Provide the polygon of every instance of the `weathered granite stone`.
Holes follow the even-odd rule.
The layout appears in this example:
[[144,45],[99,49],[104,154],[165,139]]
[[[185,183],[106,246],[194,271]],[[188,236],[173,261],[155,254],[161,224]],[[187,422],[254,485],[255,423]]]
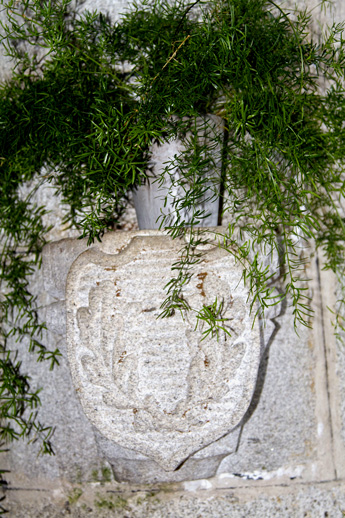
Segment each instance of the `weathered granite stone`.
[[[345,364],[345,330],[344,326],[345,316],[345,306],[343,302],[345,293],[345,278],[338,281],[331,271],[322,271],[323,262],[321,257],[320,266],[320,282],[322,290],[322,302],[324,307],[327,308],[324,313],[325,330],[323,334],[325,353],[327,364],[328,379],[329,407],[328,417],[332,427],[332,433],[333,451],[336,475],[340,478],[345,478]],[[336,315],[338,316],[339,326],[335,329],[336,321]],[[333,312],[331,313],[328,308]]]
[[216,245],[205,252],[183,294],[190,307],[199,310],[217,300],[223,304],[222,316],[231,336],[221,331],[219,339],[208,337],[202,340],[206,328],[199,324],[195,312],[179,313],[165,319],[157,318],[161,311],[160,307],[166,296],[164,287],[171,276],[171,266],[177,259],[181,243],[157,231],[156,235],[151,231],[151,237],[137,232],[131,233],[129,244],[122,251],[115,233],[112,238],[113,254],[104,254],[95,249],[87,251],[76,260],[70,271],[67,284],[67,333],[68,353],[73,379],[85,413],[103,434],[120,445],[140,452],[155,460],[166,470],[174,470],[189,456],[232,430],[241,420],[250,402],[255,385],[261,350],[259,323],[253,324],[249,309],[248,292],[241,281],[242,269],[230,254]]
[[[285,473],[292,480],[331,480],[336,476],[334,443],[339,432],[339,427],[334,426],[330,412],[330,384],[328,378],[330,372],[324,340],[327,321],[331,315],[325,306],[318,276],[318,261],[314,259],[307,267],[306,275],[314,280],[311,284],[312,309],[314,309],[313,330],[300,326],[297,334],[292,331],[293,309],[287,301],[281,315],[274,320],[280,328],[263,357],[259,371],[258,382],[254,397],[243,422],[241,434],[237,451],[223,460],[217,472],[227,474],[232,473],[234,477],[246,480],[275,478],[278,472]],[[333,335],[328,334],[329,342]]]
[[182,518],[323,518],[343,518],[345,511],[345,487],[337,483],[302,485],[291,483],[290,487],[275,485],[267,487],[255,483],[239,489],[233,488],[226,490],[212,490],[212,484],[206,481],[195,490],[153,489],[126,491],[117,487],[111,488],[97,488],[96,495],[92,488],[82,494],[79,488],[71,489],[65,496],[51,492],[46,494],[37,491],[27,492],[12,492],[10,504],[16,518],[62,518],[67,516],[71,518]]
[[159,464],[148,457],[135,451],[121,446],[110,440],[105,437],[95,429],[96,440],[100,450],[112,467],[115,479],[119,481],[125,481],[138,484],[166,483],[179,482],[188,480],[209,478],[215,476],[220,463],[228,455],[234,453],[237,449],[241,427],[237,426],[236,428],[224,437],[200,450],[186,460],[177,470],[168,472],[163,469]]
[[[258,386],[247,414],[242,424],[241,434],[237,451],[225,458],[218,469],[218,473],[232,473],[237,478],[249,479],[262,478],[280,468],[284,468],[292,477],[303,478],[308,477],[319,460],[319,452],[318,443],[325,440],[327,436],[327,421],[316,414],[315,387],[318,382],[315,371],[316,351],[317,344],[312,342],[310,330],[303,328],[299,329],[299,338],[291,332],[292,310],[288,309],[284,314],[277,318],[280,328],[271,345],[264,354],[259,371]],[[323,436],[319,436],[318,423],[325,428]],[[323,473],[327,472],[324,465]]]
[[[20,346],[24,372],[30,372],[33,387],[45,386],[41,394],[42,406],[39,411],[40,421],[57,427],[52,441],[57,455],[51,458],[37,457],[37,444],[13,443],[7,464],[2,466],[12,471],[7,478],[14,481],[11,487],[23,487],[25,477],[25,487],[41,487],[40,475],[57,485],[59,475],[63,481],[93,481],[95,469],[101,474],[101,467],[111,465],[117,480],[127,480],[132,483],[170,482],[213,477],[219,463],[223,461],[218,471],[222,487],[247,484],[261,478],[268,479],[268,484],[277,484],[281,473],[286,473],[287,484],[300,480],[303,484],[311,480],[332,480],[332,443],[329,432],[327,392],[325,381],[316,371],[324,369],[325,360],[321,340],[323,331],[319,327],[319,316],[316,317],[314,335],[310,330],[301,328],[297,337],[291,325],[291,311],[284,309],[283,314],[273,318],[274,333],[269,340],[270,347],[263,356],[253,399],[242,424],[233,431],[192,455],[178,470],[168,473],[147,457],[135,451],[118,445],[95,431],[83,412],[71,380],[68,363],[63,360],[57,370],[50,374],[47,364],[37,364],[34,356],[26,352],[24,343]],[[76,256],[87,250],[86,240],[69,239],[47,245],[43,259],[43,269],[32,278],[32,289],[46,306],[41,309],[42,318],[47,320],[52,338],[49,342],[51,348],[58,346],[65,357],[64,321],[65,312],[63,299],[67,274]],[[101,242],[93,245],[106,254],[111,254],[114,250],[112,233],[108,233]],[[131,234],[126,232],[118,232],[119,248],[129,243]],[[314,301],[320,305],[319,286],[314,287]],[[341,437],[341,427],[334,427],[333,438]],[[335,459],[341,466],[343,455]],[[155,232],[146,231],[145,235],[154,236]],[[313,271],[309,276],[318,278]],[[341,379],[344,371],[338,371]],[[206,459],[202,464],[195,461]]]
[[[50,374],[47,363],[36,363],[35,356],[25,353],[26,343],[19,345],[24,371],[30,373],[33,387],[44,386],[41,396],[42,406],[39,410],[40,421],[57,426],[53,441],[56,457],[37,457],[38,444],[19,442],[12,444],[7,463],[2,462],[2,467],[11,470],[5,475],[9,485],[6,500],[1,504],[10,509],[10,515],[19,518],[55,518],[69,516],[76,518],[141,517],[218,517],[341,518],[345,515],[344,475],[338,470],[338,481],[318,458],[323,447],[332,463],[332,445],[338,440],[345,443],[345,361],[344,346],[341,341],[336,349],[333,369],[328,368],[328,391],[332,401],[334,386],[338,384],[339,397],[335,403],[341,418],[330,439],[327,431],[329,410],[326,384],[320,384],[316,371],[320,365],[324,369],[325,357],[320,352],[317,335],[313,338],[306,329],[297,338],[292,328],[289,312],[277,319],[281,328],[274,338],[268,355],[263,358],[259,382],[255,392],[255,400],[244,425],[237,454],[229,456],[223,463],[218,478],[221,483],[217,487],[209,480],[187,482],[177,493],[169,484],[160,492],[150,486],[140,492],[134,485],[128,486],[128,494],[120,491],[124,484],[102,486],[91,477],[92,472],[102,460],[94,441],[94,432],[82,410],[72,385],[67,362],[63,361],[59,369]],[[68,270],[75,257],[86,249],[85,241],[68,240],[59,242],[65,253],[45,255],[43,266],[48,261],[55,263],[55,279],[59,286],[59,297],[64,298],[65,266]],[[42,270],[31,280],[43,303],[56,304],[48,290],[56,290],[47,270]],[[49,323],[60,336],[65,325],[63,303],[57,302],[57,306],[47,308]],[[127,3],[116,0],[87,0],[84,6],[90,10],[102,8],[117,13],[123,11]],[[335,0],[336,21],[341,22],[345,17],[345,3],[341,0]],[[192,458],[217,445],[225,445],[230,434],[195,454]],[[84,492],[78,500],[66,480],[77,481],[76,488]],[[324,329],[327,348],[332,349],[332,328]],[[1,57],[1,75],[9,74],[10,62]],[[55,233],[61,222],[57,222],[52,239],[67,237],[65,230]],[[278,475],[286,470],[286,466],[293,468],[282,485]],[[335,451],[335,460],[339,467],[345,465],[344,456]],[[308,1],[298,0],[297,6],[320,4],[319,0]],[[65,355],[64,339],[50,343],[52,349],[57,344]],[[311,478],[320,482],[311,484],[303,467],[308,465]],[[320,7],[313,11],[316,21],[321,22]],[[78,481],[93,480],[91,484],[78,485]],[[146,477],[154,480],[154,473],[147,470]],[[328,302],[324,300],[323,305],[326,317]],[[295,0],[284,3],[295,8]],[[330,290],[326,281],[322,291]],[[189,476],[194,479],[200,475],[196,472]],[[60,212],[56,201],[53,211]],[[316,410],[318,400],[322,412]],[[115,444],[104,438],[104,443]],[[138,472],[142,470],[137,459]],[[136,469],[134,461],[130,469]]]

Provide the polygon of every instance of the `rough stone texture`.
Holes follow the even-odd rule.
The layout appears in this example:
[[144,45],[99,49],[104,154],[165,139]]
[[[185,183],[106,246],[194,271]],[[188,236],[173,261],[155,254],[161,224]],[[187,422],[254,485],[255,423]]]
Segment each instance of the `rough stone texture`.
[[[194,268],[194,275],[183,290],[183,298],[193,310],[181,313],[176,311],[173,316],[163,319],[159,317],[166,294],[164,288],[171,274],[171,267],[177,260],[182,243],[158,231],[150,237],[141,232],[127,233],[128,244],[123,248],[123,238],[114,232],[111,238],[113,254],[102,254],[93,249],[79,256],[70,270],[66,289],[68,354],[73,379],[86,414],[103,434],[120,445],[140,452],[155,460],[166,470],[172,471],[192,454],[231,431],[241,420],[250,402],[255,386],[261,350],[259,323],[253,325],[248,291],[241,282],[242,268],[229,253],[215,245],[204,253],[200,261]],[[221,331],[219,337],[203,336],[209,326],[197,320],[197,312],[210,305],[216,300],[223,305],[221,315],[231,336]]]
[[[192,517],[233,518],[261,517],[294,518],[343,518],[345,514],[345,457],[344,453],[345,407],[345,379],[344,346],[340,341],[336,350],[327,309],[335,299],[336,284],[321,271],[319,285],[315,287],[314,296],[323,312],[323,318],[319,319],[313,334],[303,333],[299,338],[294,335],[288,310],[274,321],[279,325],[272,338],[268,356],[264,355],[258,383],[254,395],[254,406],[250,408],[243,427],[237,430],[236,440],[229,435],[200,451],[198,455],[210,448],[229,446],[228,457],[224,459],[217,477],[211,480],[192,480],[181,485],[169,484],[140,487],[109,482],[109,462],[129,479],[140,482],[161,480],[157,465],[148,464],[135,480],[136,471],[141,472],[140,463],[130,456],[141,456],[126,449],[111,451],[112,443],[98,434],[87,420],[75,394],[66,358],[64,331],[64,302],[59,298],[71,263],[82,251],[74,247],[87,248],[84,241],[63,241],[63,249],[68,246],[70,254],[51,252],[49,259],[61,273],[57,290],[44,269],[35,276],[33,283],[42,303],[42,313],[55,331],[48,336],[52,348],[58,344],[64,356],[60,369],[50,373],[46,364],[37,364],[33,355],[29,355],[22,344],[20,354],[24,369],[33,377],[32,386],[44,386],[41,396],[43,405],[39,411],[41,422],[57,425],[54,439],[55,457],[37,457],[37,444],[15,443],[7,455],[2,454],[1,468],[12,470],[6,476],[8,487],[4,504],[15,518],[105,517],[130,518]],[[91,10],[106,6],[113,12],[124,11],[125,3],[113,0],[88,1],[83,3]],[[335,0],[333,7],[334,19],[339,22],[345,18],[345,2]],[[9,64],[1,57],[1,78],[9,69]],[[131,208],[130,217],[124,228],[132,229],[135,224]],[[178,480],[179,469],[174,474],[168,481]],[[67,237],[63,230],[52,238]],[[312,14],[321,21],[318,8]],[[194,471],[187,475],[192,479],[198,478]],[[59,212],[59,206],[52,204],[53,210]],[[296,463],[293,458],[295,449],[297,453]],[[324,300],[320,304],[320,289]],[[60,242],[51,246],[62,247]],[[150,460],[142,456],[143,463]],[[207,477],[213,475],[209,469]]]
[[338,478],[345,478],[345,375],[345,330],[340,328],[337,329],[336,337],[334,334],[335,317],[336,313],[330,314],[328,307],[339,312],[340,320],[340,324],[344,326],[345,308],[344,304],[339,303],[340,300],[344,300],[345,288],[344,279],[341,279],[339,283],[336,280],[329,272],[324,272],[320,278],[322,291],[322,302],[324,309],[324,319],[325,325],[324,340],[324,344],[327,362],[328,380],[328,390],[330,397],[329,419],[332,424],[333,434],[332,441],[334,445],[335,470]]
[[345,488],[337,483],[305,486],[291,483],[290,487],[275,485],[268,487],[262,484],[254,483],[242,488],[222,488],[221,484],[204,481],[204,487],[185,491],[170,489],[143,490],[143,488],[128,489],[111,486],[105,487],[97,486],[84,493],[76,487],[70,489],[64,499],[58,491],[40,495],[39,502],[35,501],[38,494],[37,490],[22,496],[20,501],[14,493],[13,497],[16,504],[16,518],[61,518],[67,516],[73,518],[159,518],[163,517],[176,518],[245,518],[249,517],[266,518],[343,518],[345,514]]
[[[290,307],[284,307],[280,315],[273,320],[277,328],[263,357],[259,372],[258,383],[252,403],[242,424],[242,428],[236,452],[223,460],[217,473],[231,474],[243,480],[258,479],[273,480],[277,477],[285,474],[288,478],[307,481],[324,480],[332,480],[341,475],[338,465],[342,465],[345,459],[344,450],[337,446],[338,435],[343,425],[332,416],[339,406],[339,397],[336,401],[337,382],[333,372],[336,364],[329,354],[336,351],[329,319],[331,315],[325,306],[333,307],[330,301],[325,302],[319,283],[327,285],[326,289],[332,287],[331,278],[321,271],[318,256],[307,270],[308,276],[315,279],[312,289],[314,315],[314,327],[312,331],[306,328],[299,329],[299,336],[293,335],[291,327],[292,315]],[[325,335],[329,346],[325,348]]]
[[[27,352],[25,343],[20,344],[20,356],[23,361],[24,371],[31,374],[33,388],[43,386],[44,390],[41,394],[42,406],[39,411],[39,417],[42,422],[56,427],[54,438],[55,457],[37,457],[38,445],[21,442],[12,445],[7,465],[21,482],[31,475],[47,475],[50,480],[57,480],[60,476],[71,482],[78,480],[88,481],[93,480],[92,473],[111,463],[116,479],[139,483],[158,482],[170,482],[214,476],[222,459],[237,450],[240,427],[198,452],[184,463],[180,469],[170,474],[166,472],[153,461],[134,451],[119,446],[103,437],[93,428],[83,412],[75,390],[72,385],[69,367],[66,361],[65,336],[65,327],[66,315],[64,298],[67,275],[72,263],[87,247],[85,240],[67,239],[50,243],[44,248],[42,269],[35,274],[31,283],[32,292],[38,297],[41,319],[46,321],[49,331],[44,341],[52,349],[59,347],[63,357],[60,367],[50,373],[47,363],[37,364],[35,356]],[[112,233],[105,235],[103,241],[94,245],[107,254],[113,252]],[[117,238],[123,240],[121,247],[129,241],[128,232],[117,232]],[[261,327],[262,339],[267,334],[270,324],[274,329],[275,323],[268,322],[264,331]],[[29,477],[26,483],[30,485]],[[148,235],[153,233],[147,230]]]
[[[61,486],[63,494],[67,494],[71,483],[81,482],[88,483],[102,478],[102,472],[111,466],[116,479],[139,483],[175,482],[215,476],[219,463],[218,477],[223,485],[245,484],[262,479],[270,484],[291,483],[291,479],[303,482],[336,480],[334,463],[343,464],[342,452],[335,459],[334,442],[342,428],[335,426],[331,435],[329,416],[329,402],[325,372],[325,354],[322,337],[324,323],[320,318],[320,295],[318,285],[314,286],[314,304],[317,311],[314,333],[302,329],[298,338],[291,328],[291,312],[286,308],[272,320],[274,330],[263,357],[253,401],[243,422],[232,432],[193,455],[176,471],[170,474],[144,455],[113,443],[96,431],[85,416],[72,383],[68,365],[65,359],[65,315],[64,294],[67,275],[72,263],[87,248],[84,240],[69,239],[52,243],[45,248],[43,258],[43,270],[37,273],[33,287],[42,302],[41,316],[48,322],[49,334],[47,340],[51,347],[59,346],[64,357],[61,366],[51,374],[45,364],[36,364],[33,356],[25,352],[25,344],[21,345],[24,370],[32,375],[33,386],[45,386],[41,396],[43,406],[39,415],[42,422],[56,426],[54,441],[56,456],[51,458],[37,458],[37,445],[27,445],[22,442],[14,444],[8,456],[6,468],[12,470],[8,477],[11,487],[43,487],[47,480]],[[110,255],[114,251],[112,234],[107,234],[101,244],[94,245],[94,252]],[[130,233],[120,232],[117,239],[123,239],[120,248],[130,240]],[[203,481],[186,483],[185,489],[202,487]],[[148,236],[155,236],[156,232],[147,230]],[[312,277],[317,278],[317,272],[311,272]]]
[[115,20],[121,17],[122,13],[123,15],[133,3],[131,0],[76,0],[78,7],[80,13],[87,11],[94,12],[94,10],[101,11],[110,15],[112,20]]
[[185,461],[179,469],[173,472],[167,472],[155,462],[147,457],[133,450],[119,446],[119,445],[107,439],[99,433],[96,436],[97,443],[100,449],[107,460],[111,464],[114,474],[116,480],[140,484],[155,483],[159,483],[164,482],[169,483],[195,479],[201,479],[215,476],[220,463],[225,456],[231,454],[237,450],[239,435],[241,429],[239,425],[237,428],[221,439],[200,450]]
[[[45,226],[50,229],[46,234],[46,241],[57,241],[61,239],[80,237],[80,231],[64,222],[67,212],[67,208],[63,205],[61,195],[57,195],[57,188],[52,184],[42,183],[42,175],[33,180],[22,185],[19,191],[20,196],[25,200],[29,195],[32,205],[43,206],[47,212],[42,216],[42,221]],[[116,228],[122,230],[134,230],[138,229],[137,218],[133,204],[132,195],[129,195],[129,201],[125,211],[120,218]]]
[[[336,353],[337,365],[336,372],[337,376],[340,381],[339,392],[339,396],[340,396],[338,400],[340,404],[341,426],[341,439],[344,446],[345,446],[345,380],[344,376],[345,368],[345,339],[344,332],[341,333],[337,341],[337,349]],[[338,297],[342,297],[344,293],[340,293]]]
[[327,420],[317,413],[315,386],[324,390],[323,380],[318,378],[315,369],[315,361],[323,353],[307,328],[299,329],[299,338],[291,331],[292,310],[285,305],[281,314],[274,319],[276,331],[270,344],[265,351],[260,368],[256,391],[251,405],[242,425],[239,446],[234,454],[225,458],[221,464],[218,473],[234,473],[243,479],[265,477],[267,473],[282,469],[290,473],[292,477],[309,477],[319,459],[318,442],[326,437],[318,435],[321,429],[327,433]]
[[[33,180],[21,186],[19,192],[22,199],[26,199],[29,195],[32,205],[39,205],[44,206],[47,212],[42,218],[42,221],[47,228],[52,227],[47,236],[47,240],[58,240],[62,238],[74,237],[78,237],[80,233],[75,228],[69,228],[69,224],[63,223],[63,219],[67,214],[67,208],[62,203],[62,197],[56,193],[56,189],[52,184],[42,183],[42,177],[38,177]],[[47,174],[42,171],[42,175]]]

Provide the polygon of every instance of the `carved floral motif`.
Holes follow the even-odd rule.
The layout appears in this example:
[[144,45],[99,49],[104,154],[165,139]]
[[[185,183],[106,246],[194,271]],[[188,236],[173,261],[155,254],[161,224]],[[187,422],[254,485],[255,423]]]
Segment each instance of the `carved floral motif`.
[[242,418],[250,402],[255,385],[260,355],[260,335],[258,322],[253,328],[247,300],[248,293],[241,280],[242,271],[230,255],[217,247],[205,252],[184,292],[184,298],[192,308],[199,309],[212,303],[215,298],[223,303],[222,316],[231,335],[221,332],[218,339],[210,337],[202,340],[203,325],[196,326],[197,320],[193,311],[163,319],[158,318],[165,295],[164,287],[171,275],[171,265],[176,259],[179,247],[177,243],[159,232],[152,236],[142,236],[140,231],[133,234],[129,244],[122,250],[112,255],[90,250],[81,255],[72,266],[69,276],[67,292],[69,357],[73,379],[86,414],[105,436],[126,447],[131,448],[151,457],[168,470],[174,469],[191,454],[229,432]]

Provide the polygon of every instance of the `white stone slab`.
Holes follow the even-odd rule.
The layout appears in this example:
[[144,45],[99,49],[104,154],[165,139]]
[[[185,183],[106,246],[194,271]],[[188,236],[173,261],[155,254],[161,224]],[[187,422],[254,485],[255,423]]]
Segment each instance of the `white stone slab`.
[[216,246],[205,252],[184,292],[184,297],[191,307],[198,310],[216,300],[224,302],[223,314],[232,337],[221,332],[219,339],[213,338],[202,339],[202,326],[195,331],[196,321],[195,313],[176,314],[168,319],[157,318],[166,295],[164,287],[171,277],[171,264],[176,261],[181,243],[157,231],[148,233],[138,231],[128,233],[125,247],[121,250],[117,234],[113,234],[107,248],[110,254],[93,248],[79,256],[72,266],[67,280],[67,333],[68,353],[73,380],[86,415],[104,436],[127,448],[133,449],[155,460],[166,470],[174,470],[192,454],[228,433],[240,422],[251,400],[255,386],[260,356],[260,331],[258,322],[253,326],[252,317],[249,313],[248,291],[243,285],[241,268],[230,254]]

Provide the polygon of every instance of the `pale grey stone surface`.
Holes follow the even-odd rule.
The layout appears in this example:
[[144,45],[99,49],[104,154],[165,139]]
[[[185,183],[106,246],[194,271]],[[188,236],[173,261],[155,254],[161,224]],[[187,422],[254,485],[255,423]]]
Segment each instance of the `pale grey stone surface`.
[[343,518],[345,511],[345,488],[337,484],[313,485],[308,486],[293,485],[289,488],[278,486],[267,488],[263,486],[251,485],[241,489],[233,488],[229,490],[211,490],[207,488],[193,492],[137,490],[133,493],[115,489],[93,491],[92,497],[83,494],[75,501],[72,495],[79,495],[70,490],[69,497],[54,503],[42,495],[39,503],[34,503],[35,493],[16,503],[16,518],[59,518],[67,516],[74,518],[159,518],[163,517],[176,518],[244,518],[252,517],[263,518]]
[[167,472],[155,462],[148,457],[130,449],[122,447],[106,438],[96,431],[96,439],[100,450],[111,465],[114,473],[115,479],[119,481],[125,481],[138,484],[159,483],[163,482],[168,483],[178,482],[187,480],[209,478],[215,476],[220,463],[225,456],[235,452],[238,444],[239,434],[241,429],[239,425],[231,432],[221,439],[200,450],[185,461],[179,469],[173,472]]
[[[345,511],[344,476],[339,468],[345,465],[343,450],[332,456],[332,448],[339,437],[344,443],[345,415],[344,397],[345,378],[344,349],[340,343],[328,371],[328,390],[316,375],[319,367],[325,365],[325,357],[315,345],[319,337],[305,334],[300,339],[294,336],[287,314],[277,320],[281,328],[272,341],[268,359],[264,357],[263,366],[267,363],[266,375],[262,372],[263,386],[258,385],[254,398],[259,400],[255,410],[244,425],[238,450],[231,463],[231,455],[223,461],[217,481],[191,481],[174,493],[170,483],[171,494],[169,498],[155,491],[156,486],[139,490],[132,484],[125,493],[123,484],[103,486],[93,481],[95,471],[102,480],[102,469],[109,466],[105,458],[111,453],[104,445],[100,446],[99,436],[90,426],[77,400],[68,370],[67,362],[63,361],[59,373],[50,373],[46,364],[36,364],[32,356],[25,354],[25,343],[21,352],[25,370],[31,374],[34,386],[45,386],[41,396],[43,407],[39,410],[41,420],[47,424],[56,424],[55,448],[56,456],[52,458],[37,458],[37,445],[28,445],[23,442],[15,443],[2,466],[13,471],[8,474],[9,489],[5,503],[11,510],[10,515],[18,518],[103,517],[135,518],[188,517],[222,517],[343,518]],[[50,304],[45,311],[54,332],[51,345],[58,345],[65,355],[63,304],[60,300],[62,282],[57,289],[42,270],[34,281],[43,304]],[[330,402],[336,386],[340,396],[332,404],[339,412],[340,418],[334,427],[331,440],[328,431]],[[344,2],[337,0],[334,5],[338,21],[344,19]],[[68,272],[70,264],[67,253],[61,255],[61,264],[55,266],[64,272],[64,261]],[[328,353],[334,353],[330,328],[326,334]],[[118,470],[126,468],[126,459],[132,461],[128,452],[120,451],[123,459]],[[73,497],[75,488],[81,488],[83,495],[75,501]],[[47,279],[52,294],[42,290],[42,282]],[[77,242],[69,241],[68,246],[73,256]],[[158,471],[145,471],[153,481]],[[87,2],[91,8],[99,7],[100,3]],[[338,465],[337,475],[332,470],[332,462]],[[310,343],[314,351],[302,351]],[[51,261],[60,262],[52,253]],[[312,483],[313,478],[321,481],[317,484]],[[297,454],[296,463],[293,458],[295,449]],[[139,481],[146,481],[144,473]],[[327,282],[324,289],[329,289]]]
[[133,0],[76,0],[79,5],[79,12],[89,11],[94,12],[95,10],[104,12],[110,15],[112,20],[116,20],[117,19],[128,10],[129,7],[133,4]]
[[[255,386],[261,350],[259,323],[253,323],[248,290],[242,283],[242,268],[229,253],[215,245],[204,253],[198,264],[194,266],[194,275],[182,291],[183,298],[193,310],[164,319],[159,318],[161,305],[166,297],[164,287],[171,276],[171,267],[177,260],[182,243],[158,231],[156,235],[146,236],[139,232],[129,233],[130,243],[122,250],[120,237],[114,232],[111,237],[112,249],[121,251],[112,255],[97,252],[93,249],[79,256],[69,272],[66,291],[68,355],[73,379],[86,414],[105,436],[121,445],[148,455],[168,471],[172,471],[192,454],[228,433],[240,422],[250,402]],[[198,321],[196,313],[216,300],[223,305],[221,316],[231,336],[221,331],[218,337],[203,337],[208,325]]]
[[[56,456],[38,456],[39,443],[28,443],[24,440],[13,443],[7,455],[5,465],[19,481],[29,481],[38,480],[42,483],[46,481],[57,482],[61,479],[73,482],[92,480],[92,472],[108,464],[98,449],[91,423],[86,419],[79,402],[75,395],[66,358],[61,359],[60,366],[53,371],[49,371],[48,364],[37,364],[35,356],[25,351],[25,342],[20,349],[20,357],[23,362],[23,372],[29,372],[31,377],[31,388],[45,387],[40,396],[42,405],[39,410],[39,420],[47,426],[53,426],[55,430],[52,442]],[[61,352],[65,356],[64,341],[55,340],[50,334],[48,343],[51,348],[59,347]]]
[[[338,477],[345,477],[345,376],[345,330],[340,327],[337,328],[337,337],[334,336],[335,313],[331,315],[327,311],[331,323],[326,330],[325,335],[325,348],[327,353],[329,380],[330,406],[330,418],[333,424],[334,434],[333,441],[334,439],[335,467]],[[345,312],[345,305],[339,301],[344,300],[345,290],[344,278],[338,284],[334,278],[327,275],[325,279],[321,278],[323,290],[323,301],[325,306],[335,309],[339,313],[340,321],[340,325],[344,326]]]
[[341,430],[341,438],[344,445],[345,445],[345,374],[344,376],[345,370],[345,338],[344,333],[342,333],[337,342],[337,375],[339,380],[340,390],[340,398],[341,420],[342,425]]
[[[101,471],[102,466],[111,466],[117,480],[126,480],[134,483],[169,482],[210,477],[214,476],[220,463],[219,476],[227,476],[231,483],[263,478],[273,480],[282,475],[300,481],[332,479],[333,473],[327,461],[332,455],[328,431],[327,415],[318,409],[320,395],[326,394],[326,388],[315,372],[317,365],[325,362],[319,346],[319,328],[312,334],[305,328],[298,338],[291,329],[291,313],[284,310],[282,315],[273,319],[272,325],[275,329],[269,347],[263,357],[253,402],[245,418],[243,428],[239,426],[231,433],[199,451],[184,463],[182,467],[169,475],[153,461],[141,454],[113,443],[99,434],[90,424],[83,411],[72,383],[68,365],[64,358],[61,367],[51,374],[45,364],[35,364],[33,356],[23,352],[25,370],[33,374],[33,386],[44,386],[40,419],[47,424],[56,425],[54,444],[57,456],[53,458],[36,458],[37,445],[28,446],[24,443],[14,444],[7,464],[16,475],[29,480],[29,476],[39,477],[46,473],[48,480],[57,480],[61,477],[69,482],[92,481],[92,473],[96,470]],[[46,288],[42,292],[42,273],[38,273],[35,280],[35,291],[46,305],[41,309],[42,317],[49,322],[49,343],[51,347],[59,346],[62,354],[66,356],[64,330],[65,311],[63,297],[67,274],[74,259],[87,249],[85,240],[67,240],[51,243],[44,251],[42,270]],[[112,254],[114,250],[112,235],[108,233],[101,244],[93,245],[106,254]],[[130,232],[118,232],[119,250],[130,242]],[[321,401],[321,409],[327,409],[327,401]],[[156,231],[146,231],[147,236],[154,236]],[[322,443],[328,446],[322,454]],[[316,291],[314,299],[319,299]]]
[[309,330],[301,329],[299,339],[291,331],[292,310],[287,310],[285,314],[276,319],[279,329],[269,348],[264,355],[259,373],[258,390],[244,422],[238,449],[236,453],[223,460],[218,472],[236,472],[240,476],[256,471],[273,471],[283,466],[311,463],[317,459],[317,427],[315,407],[315,394],[313,390],[315,383],[315,375],[314,371],[316,358],[314,351],[308,344]]
[[[129,480],[136,483],[147,483],[151,481],[170,482],[214,476],[222,459],[236,450],[240,431],[238,426],[234,431],[198,452],[184,464],[181,469],[169,475],[154,462],[132,450],[121,447],[102,437],[93,429],[82,410],[76,392],[71,383],[69,368],[65,358],[65,314],[64,294],[67,275],[71,265],[78,255],[87,249],[86,240],[68,239],[51,243],[44,248],[42,270],[36,273],[32,281],[32,291],[36,294],[41,305],[40,313],[42,320],[47,321],[49,332],[45,342],[52,348],[59,347],[64,357],[59,368],[51,374],[47,364],[37,364],[34,356],[26,352],[26,345],[22,343],[21,350],[25,371],[32,373],[32,387],[45,386],[41,396],[43,406],[40,410],[40,420],[46,424],[56,426],[55,436],[53,442],[57,457],[49,458],[37,457],[37,445],[28,445],[22,442],[13,444],[8,464],[18,476],[29,477],[31,473],[38,476],[50,470],[49,479],[57,480],[59,476],[72,482],[79,478],[85,481],[92,480],[92,471],[110,463],[118,480]],[[107,254],[114,252],[112,233],[105,235],[102,243],[94,244]],[[119,250],[129,242],[130,232],[118,232]],[[147,235],[156,235],[154,231],[145,231]]]

